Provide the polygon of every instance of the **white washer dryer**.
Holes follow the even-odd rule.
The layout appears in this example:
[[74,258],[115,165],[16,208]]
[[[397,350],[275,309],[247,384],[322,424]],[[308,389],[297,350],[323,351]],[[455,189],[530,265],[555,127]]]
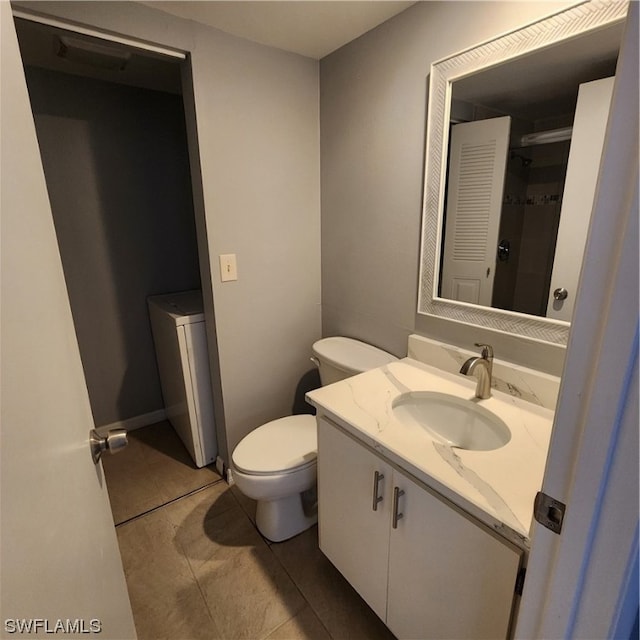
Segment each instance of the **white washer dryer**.
[[167,417],[192,457],[197,467],[202,467],[215,462],[217,454],[217,447],[207,342],[201,291],[189,291],[149,297],[148,304],[162,390]]

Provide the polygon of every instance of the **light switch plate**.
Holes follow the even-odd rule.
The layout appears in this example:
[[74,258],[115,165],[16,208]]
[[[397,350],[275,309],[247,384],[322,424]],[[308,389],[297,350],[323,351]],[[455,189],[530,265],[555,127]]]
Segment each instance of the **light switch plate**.
[[220,262],[220,266],[221,282],[234,281],[238,279],[237,269],[236,254],[222,254],[219,256]]

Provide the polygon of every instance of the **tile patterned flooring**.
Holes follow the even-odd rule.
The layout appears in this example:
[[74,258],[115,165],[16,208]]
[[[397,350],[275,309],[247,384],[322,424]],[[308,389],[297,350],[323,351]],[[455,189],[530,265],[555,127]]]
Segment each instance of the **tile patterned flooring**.
[[197,469],[169,424],[164,422],[129,433],[129,447],[117,455],[103,458],[116,529],[139,640],[236,639],[259,640],[391,640],[395,638],[319,550],[316,527],[282,543],[271,543],[263,538],[254,526],[255,503],[231,487],[211,468]]

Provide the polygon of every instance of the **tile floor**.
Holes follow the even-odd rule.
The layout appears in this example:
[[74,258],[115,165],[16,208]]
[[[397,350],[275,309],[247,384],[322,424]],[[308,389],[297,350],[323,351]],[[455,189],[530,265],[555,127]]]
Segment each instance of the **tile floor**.
[[319,550],[316,527],[283,543],[270,543],[261,536],[254,525],[255,504],[221,479],[213,468],[196,469],[186,451],[168,423],[164,422],[131,432],[129,447],[117,455],[103,457],[106,479],[139,640],[236,639],[261,640],[390,640],[394,637]]

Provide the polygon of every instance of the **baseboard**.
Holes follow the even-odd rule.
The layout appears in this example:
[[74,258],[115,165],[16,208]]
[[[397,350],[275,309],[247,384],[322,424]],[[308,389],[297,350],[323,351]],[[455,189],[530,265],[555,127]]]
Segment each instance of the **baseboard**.
[[127,431],[138,429],[167,419],[166,411],[163,409],[136,416],[121,421],[117,421],[104,426],[96,427],[96,431],[102,436],[105,436],[108,431],[116,429],[124,429]]

